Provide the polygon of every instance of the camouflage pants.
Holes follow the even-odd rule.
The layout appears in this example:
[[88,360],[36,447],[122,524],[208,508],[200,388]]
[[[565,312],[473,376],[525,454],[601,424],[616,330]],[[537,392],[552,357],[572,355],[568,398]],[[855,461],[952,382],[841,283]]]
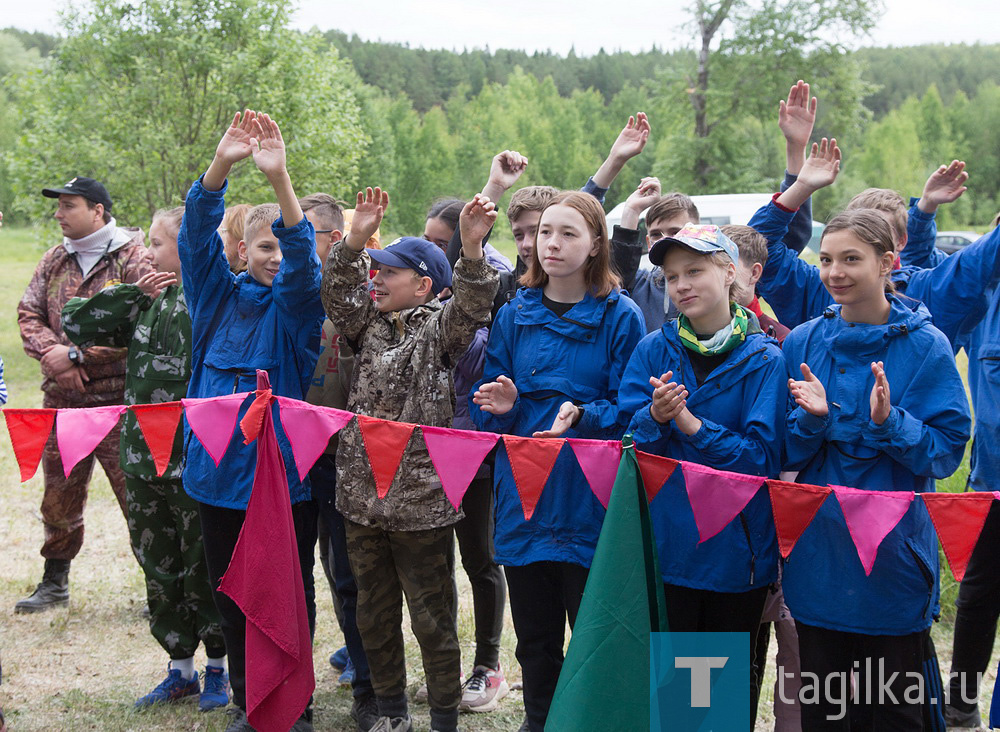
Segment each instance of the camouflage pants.
[[[42,459],[44,482],[44,492],[41,508],[45,537],[41,552],[43,558],[69,560],[76,557],[82,546],[84,535],[84,509],[87,501],[89,484],[94,465],[95,458],[102,466],[123,513],[127,517],[124,474],[120,466],[119,441],[120,431],[116,426],[97,447],[93,453],[79,462],[70,473],[69,478],[65,476],[54,429],[45,446]],[[43,402],[44,408],[59,408],[71,406],[50,398],[46,393]]]
[[404,595],[410,612],[411,626],[420,646],[428,690],[429,704],[432,710],[449,711],[457,709],[461,696],[460,673],[460,651],[454,614],[453,553],[454,527],[408,532],[390,532],[357,524],[345,519],[349,559],[358,587],[357,622],[370,667],[372,684],[377,696],[384,699],[405,695],[406,672],[402,623],[402,599]]
[[148,481],[126,475],[126,498],[128,506],[128,523],[132,547],[144,572],[150,615],[150,631],[172,660],[192,657],[200,641],[204,642],[208,657],[217,658],[226,654],[219,613],[213,599],[205,557],[197,503],[183,490],[181,481]]

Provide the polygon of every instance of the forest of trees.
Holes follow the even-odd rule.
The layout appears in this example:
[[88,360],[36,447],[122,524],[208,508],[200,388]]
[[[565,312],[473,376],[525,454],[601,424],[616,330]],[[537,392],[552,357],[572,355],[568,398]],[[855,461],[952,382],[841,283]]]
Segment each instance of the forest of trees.
[[[808,2],[819,13],[811,25],[801,21],[803,0],[720,0],[696,5],[707,15],[696,19],[705,50],[604,52],[588,57],[502,50],[428,50],[364,40],[333,30],[302,33],[289,29],[286,5],[278,0],[149,0],[137,5],[125,0],[93,0],[84,9],[64,17],[59,36],[8,29],[0,31],[0,209],[13,221],[40,220],[51,211],[37,190],[67,175],[90,174],[109,181],[119,219],[140,225],[157,208],[178,204],[191,180],[207,166],[220,133],[235,109],[250,106],[268,111],[283,125],[294,183],[301,194],[323,189],[347,200],[360,185],[381,185],[394,195],[386,225],[390,233],[419,233],[428,204],[440,196],[467,197],[482,187],[492,154],[507,148],[520,150],[531,162],[520,183],[579,187],[600,163],[629,113],[648,112],[654,132],[646,152],[627,166],[607,198],[609,206],[623,199],[643,175],[658,174],[667,189],[698,193],[771,191],[783,172],[784,145],[776,124],[777,104],[798,77],[810,81],[821,105],[815,136],[835,135],[844,151],[842,178],[816,201],[816,218],[822,220],[864,186],[884,186],[917,196],[929,170],[955,157],[968,161],[970,192],[938,215],[941,228],[982,228],[1000,207],[1000,46],[962,45],[848,50],[819,31],[842,26],[845,38],[874,24],[879,8],[874,0]],[[233,173],[229,201],[258,202],[269,195],[264,180],[245,164]]]

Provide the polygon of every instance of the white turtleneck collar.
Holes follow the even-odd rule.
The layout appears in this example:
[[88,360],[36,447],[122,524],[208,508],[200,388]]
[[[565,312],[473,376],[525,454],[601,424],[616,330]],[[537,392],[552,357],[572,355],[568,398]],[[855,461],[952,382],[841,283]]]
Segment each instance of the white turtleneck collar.
[[85,278],[98,262],[110,250],[117,228],[116,221],[113,217],[110,222],[90,235],[77,239],[64,238],[63,245],[68,252],[75,255]]

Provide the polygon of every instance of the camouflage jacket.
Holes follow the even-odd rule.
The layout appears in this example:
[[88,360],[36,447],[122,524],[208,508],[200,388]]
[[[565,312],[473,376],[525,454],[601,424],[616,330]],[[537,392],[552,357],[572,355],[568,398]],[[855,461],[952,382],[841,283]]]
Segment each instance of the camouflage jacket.
[[[169,286],[155,300],[142,293],[136,285],[123,284],[105,289],[88,299],[74,297],[64,307],[62,315],[63,330],[72,341],[82,347],[127,347],[124,404],[160,403],[179,400],[185,396],[191,372],[191,322],[181,286]],[[163,476],[157,479],[155,465],[133,412],[126,411],[121,436],[121,467],[128,474],[146,480],[180,480],[183,468],[183,430],[177,430],[170,462]]]
[[[61,326],[61,313],[64,305],[73,297],[91,297],[111,283],[133,283],[154,269],[150,255],[144,245],[144,235],[140,229],[118,228],[109,251],[85,277],[75,257],[61,244],[47,251],[39,263],[18,307],[18,319],[24,350],[30,357],[40,360],[46,347],[54,344],[71,345]],[[85,393],[63,390],[54,380],[43,374],[42,389],[50,396],[69,407],[94,406],[121,402],[124,385],[126,351],[121,348],[94,347],[84,351],[84,368],[89,378]]]
[[[484,260],[460,259],[454,270],[453,297],[443,304],[438,299],[417,308],[391,313],[377,312],[368,290],[369,256],[356,253],[338,242],[329,253],[323,276],[321,295],[326,312],[336,328],[348,341],[357,345],[348,410],[376,418],[451,428],[454,411],[453,367],[464,353],[478,329],[488,324],[490,311],[499,280],[498,272]],[[351,521],[392,531],[414,531],[449,526],[465,516],[454,509],[443,491],[419,429],[414,430],[386,498],[379,500],[357,420],[341,430],[337,458],[337,509]]]

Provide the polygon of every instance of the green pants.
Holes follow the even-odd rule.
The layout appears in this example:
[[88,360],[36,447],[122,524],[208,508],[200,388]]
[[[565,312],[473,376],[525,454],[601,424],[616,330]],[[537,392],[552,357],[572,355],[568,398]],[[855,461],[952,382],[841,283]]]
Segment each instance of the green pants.
[[126,501],[129,511],[128,525],[133,550],[144,572],[150,616],[150,631],[172,660],[192,657],[200,641],[204,643],[208,656],[214,658],[225,656],[225,644],[220,625],[220,617],[213,600],[204,553],[197,503],[185,493],[180,481],[150,481],[126,475]]

